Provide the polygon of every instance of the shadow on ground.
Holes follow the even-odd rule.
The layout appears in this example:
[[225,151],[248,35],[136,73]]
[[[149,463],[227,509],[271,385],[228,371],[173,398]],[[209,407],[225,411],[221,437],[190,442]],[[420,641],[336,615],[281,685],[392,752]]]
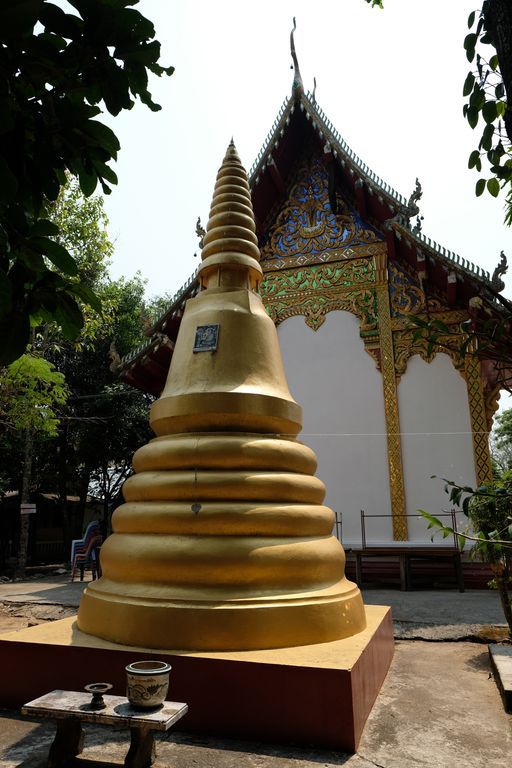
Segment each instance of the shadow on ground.
[[344,753],[313,749],[305,749],[300,747],[265,744],[229,739],[220,739],[180,732],[176,732],[169,737],[170,741],[180,745],[185,745],[196,748],[203,748],[218,751],[226,751],[248,755],[274,757],[313,763],[332,766],[343,765],[353,756]]
[[[267,744],[179,732],[173,732],[165,736],[158,736],[156,740],[157,748],[156,766],[196,763],[201,766],[212,765],[230,767],[259,765],[266,757],[288,766],[302,765],[340,766],[346,764],[353,756],[348,754],[310,748]],[[8,728],[15,740],[2,749],[4,744],[0,743],[0,765],[4,768],[46,768],[48,752],[55,733],[55,725],[47,723],[34,722],[13,713],[6,714],[5,718],[0,717],[0,728],[5,734]],[[79,762],[80,768],[120,768],[129,748],[129,735],[127,729],[103,728],[88,725],[84,727],[84,751]]]

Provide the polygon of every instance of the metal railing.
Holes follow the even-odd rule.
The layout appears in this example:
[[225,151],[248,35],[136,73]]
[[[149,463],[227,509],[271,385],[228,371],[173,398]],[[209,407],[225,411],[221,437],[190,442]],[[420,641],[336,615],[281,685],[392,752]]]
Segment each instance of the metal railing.
[[[386,514],[366,514],[363,509],[360,511],[361,519],[361,529],[362,549],[367,549],[366,526],[366,520],[372,518],[386,518],[392,520],[399,518],[401,519],[408,518],[422,519],[418,515],[410,514],[402,514],[398,515]],[[452,509],[450,512],[439,513],[436,517],[448,517],[451,521],[451,526],[453,533],[454,548],[460,551],[457,527],[456,511]],[[399,546],[401,542],[394,541],[391,546]]]

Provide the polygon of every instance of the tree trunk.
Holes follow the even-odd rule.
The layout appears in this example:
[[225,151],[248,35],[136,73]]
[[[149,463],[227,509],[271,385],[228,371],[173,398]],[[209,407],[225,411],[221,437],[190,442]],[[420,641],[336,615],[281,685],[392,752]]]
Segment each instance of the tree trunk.
[[512,638],[512,606],[507,584],[508,579],[507,576],[503,574],[496,574],[495,578],[497,589],[500,599],[507,624],[508,624],[510,637]]
[[21,489],[20,510],[20,534],[18,552],[18,560],[15,572],[16,578],[24,578],[27,558],[30,519],[30,515],[26,514],[21,514],[21,504],[25,504],[30,503],[30,490],[32,474],[33,456],[33,432],[28,428],[25,432],[24,459]]
[[91,473],[91,469],[86,466],[80,475],[79,492],[79,496],[80,500],[79,505],[79,516],[82,522],[82,528],[86,508],[88,492],[90,483]]
[[500,597],[501,605],[508,627],[510,636],[512,640],[512,607],[511,596],[508,587],[510,572],[508,566],[508,558],[506,558],[507,562],[504,566],[503,563],[497,563],[491,566],[496,584],[496,588]]
[[504,117],[504,122],[508,137],[512,143],[512,3],[508,0],[486,0],[483,5],[483,13],[486,27],[490,32],[496,47],[500,70],[503,79],[508,107]]
[[70,552],[72,536],[70,525],[69,512],[67,494],[67,463],[68,441],[68,424],[64,421],[59,425],[58,443],[57,476],[58,484],[59,506],[61,514],[62,527],[63,531],[63,539],[66,553]]

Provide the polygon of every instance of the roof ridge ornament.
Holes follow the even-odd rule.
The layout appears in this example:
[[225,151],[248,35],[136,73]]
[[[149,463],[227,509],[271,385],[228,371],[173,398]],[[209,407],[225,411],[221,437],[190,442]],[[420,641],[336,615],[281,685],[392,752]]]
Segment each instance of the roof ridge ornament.
[[395,222],[411,230],[411,219],[417,216],[415,226],[412,232],[417,236],[421,234],[422,227],[421,223],[424,217],[420,215],[420,210],[417,203],[421,199],[423,192],[421,184],[417,177],[415,187],[409,198],[407,203],[401,205],[398,212],[393,218],[386,220],[387,228]]
[[196,223],[195,233],[199,240],[199,248],[202,249],[203,247],[203,243],[204,237],[206,234],[206,230],[202,227],[201,222],[201,217],[199,216]]
[[316,105],[316,89],[317,85],[316,81],[316,77],[313,77],[313,81],[314,85],[313,89],[312,96],[311,100],[314,105]]
[[421,184],[418,178],[416,178],[415,188],[409,198],[407,205],[408,212],[410,218],[419,214],[419,208],[417,203],[421,198],[423,193]]
[[295,49],[294,37],[294,33],[296,29],[296,20],[293,16],[293,28],[290,34],[290,50],[293,62],[294,73],[294,77],[292,85],[292,96],[298,101],[304,93],[304,88],[297,57]]
[[500,256],[500,260],[498,264],[494,270],[491,280],[491,284],[495,291],[499,293],[504,290],[505,284],[501,277],[503,275],[507,272],[508,268],[507,257],[502,249]]

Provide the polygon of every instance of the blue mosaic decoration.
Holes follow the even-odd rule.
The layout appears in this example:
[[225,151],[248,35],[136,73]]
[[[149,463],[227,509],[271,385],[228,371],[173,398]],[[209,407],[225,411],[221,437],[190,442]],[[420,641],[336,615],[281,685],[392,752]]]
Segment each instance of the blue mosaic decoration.
[[206,325],[197,326],[194,343],[193,352],[214,351],[217,349],[219,330],[219,324],[210,324]]
[[297,264],[336,258],[345,258],[359,255],[352,249],[383,241],[382,237],[374,228],[363,222],[358,212],[337,196],[339,214],[332,214],[328,192],[328,172],[320,158],[316,157],[311,160],[299,171],[298,180],[292,189],[290,196],[278,216],[268,242],[262,250],[262,261],[294,257]]

